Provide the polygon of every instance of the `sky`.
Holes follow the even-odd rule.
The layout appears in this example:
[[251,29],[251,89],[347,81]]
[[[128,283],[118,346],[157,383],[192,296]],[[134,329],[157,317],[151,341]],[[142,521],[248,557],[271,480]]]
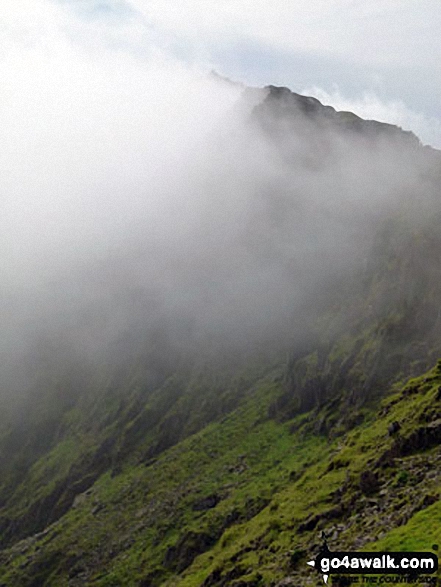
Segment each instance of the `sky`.
[[[232,80],[258,86],[271,84],[286,86],[297,92],[315,96],[338,109],[351,110],[364,117],[395,123],[416,133],[424,143],[441,148],[441,64],[439,58],[441,51],[441,11],[437,0],[373,0],[369,2],[358,0],[278,0],[271,2],[243,0],[222,0],[214,2],[199,0],[182,0],[176,3],[159,0],[3,0],[0,30],[0,58],[9,62],[9,66],[19,69],[25,54],[43,46],[52,57],[69,39],[69,52],[86,49],[98,52],[108,60],[121,53],[130,54],[142,62],[157,58],[180,62],[202,71],[213,69]],[[59,51],[59,63],[64,59],[68,68],[69,56],[65,51]]]

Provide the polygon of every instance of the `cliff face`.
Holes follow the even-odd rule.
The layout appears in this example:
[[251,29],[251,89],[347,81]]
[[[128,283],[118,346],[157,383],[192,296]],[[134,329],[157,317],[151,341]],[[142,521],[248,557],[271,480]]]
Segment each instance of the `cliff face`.
[[265,88],[267,94],[265,99],[255,109],[253,114],[264,124],[270,132],[276,132],[280,127],[285,131],[290,127],[297,134],[302,128],[311,132],[313,128],[317,129],[326,136],[327,132],[337,132],[348,133],[368,141],[373,141],[385,138],[391,141],[396,141],[397,148],[406,148],[417,150],[422,146],[420,141],[416,135],[410,131],[406,131],[395,125],[380,122],[373,120],[365,120],[351,112],[343,111],[337,111],[331,106],[323,105],[317,98],[300,95],[284,87],[278,87],[270,85]]
[[[254,106],[241,139],[242,155],[271,161],[269,170],[252,194],[250,210],[229,234],[241,255],[227,263],[203,266],[216,288],[187,290],[202,301],[200,315],[210,307],[231,318],[232,331],[220,334],[219,327],[194,332],[184,319],[178,330],[168,326],[169,315],[124,332],[108,353],[86,359],[67,344],[44,341],[27,357],[28,393],[0,427],[0,542],[0,585],[140,585],[249,586],[305,584],[312,573],[305,564],[318,546],[317,531],[325,529],[337,551],[347,548],[427,550],[440,540],[439,467],[441,377],[436,363],[441,354],[441,240],[440,157],[437,151],[423,147],[415,136],[394,126],[361,119],[280,87],[268,86]],[[250,299],[248,303],[213,304],[226,274],[233,289],[268,288],[267,297]],[[239,282],[229,270],[238,258],[253,270]],[[244,287],[256,271],[260,279]],[[387,432],[395,421],[400,428]],[[179,331],[179,345],[172,337]]]

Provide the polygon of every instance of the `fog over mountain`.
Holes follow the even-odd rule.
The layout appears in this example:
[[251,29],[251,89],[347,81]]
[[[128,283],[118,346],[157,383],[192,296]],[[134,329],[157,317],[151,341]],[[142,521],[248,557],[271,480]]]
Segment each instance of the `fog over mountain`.
[[[243,55],[253,38],[293,52],[326,47],[328,62],[309,52],[299,60],[352,64],[344,51],[358,40],[348,22],[391,23],[397,10],[389,0],[371,5],[339,0],[312,3],[319,20],[310,21],[311,6],[302,0],[268,17],[266,6],[256,6],[253,18],[246,2],[223,2],[214,11],[191,1],[177,8],[142,0],[6,0],[8,11],[0,27],[0,274],[0,585],[10,586],[256,587],[302,586],[312,580],[310,562],[327,535],[333,551],[436,550],[440,540],[441,352],[441,153],[424,142],[438,135],[437,119],[401,102],[361,101],[356,115],[342,93],[320,90],[321,80],[308,81],[321,100],[292,91],[280,77],[261,84],[228,78],[217,65],[213,45],[225,53],[225,42],[241,38],[244,44],[234,49]],[[378,45],[372,55],[358,54],[358,71],[384,56]],[[289,41],[275,38],[272,26],[282,33],[298,25],[299,36]],[[394,119],[406,129],[387,123],[391,103],[399,106]],[[424,130],[423,143],[406,123],[412,119]],[[375,26],[359,46],[385,35]],[[374,104],[383,122],[370,118]],[[401,63],[400,55],[387,64],[392,69]],[[187,22],[179,18],[195,4]]]
[[417,138],[394,127],[364,122],[349,114],[339,114],[311,98],[301,98],[282,88],[248,89],[213,75],[204,75],[170,62],[153,61],[147,67],[127,58],[101,63],[95,54],[73,59],[67,71],[54,56],[48,61],[30,50],[26,70],[10,85],[1,123],[5,146],[1,154],[2,227],[2,361],[13,368],[3,385],[3,394],[27,385],[20,367],[25,355],[45,346],[67,348],[91,361],[114,348],[123,353],[128,336],[167,337],[166,352],[212,340],[250,349],[258,340],[302,336],[292,325],[314,318],[316,298],[321,297],[332,280],[358,265],[367,254],[378,222],[392,213],[421,215],[432,202],[431,167],[435,152],[421,147]]
[[140,341],[162,340],[165,351],[199,348],[209,342],[248,350],[260,341],[301,339],[312,323],[318,305],[335,279],[363,263],[379,221],[392,214],[423,215],[433,201],[432,166],[437,152],[421,146],[416,137],[390,126],[363,122],[352,114],[339,114],[311,98],[302,99],[283,88],[250,89],[211,74],[203,73],[155,51],[145,60],[118,49],[123,31],[116,28],[108,39],[109,30],[94,26],[78,41],[73,40],[71,23],[56,5],[47,5],[40,15],[44,28],[24,26],[24,13],[19,10],[6,32],[6,51],[0,64],[0,73],[7,82],[1,90],[3,106],[0,117],[3,146],[0,156],[2,275],[1,307],[3,328],[1,355],[3,364],[2,397],[18,394],[28,386],[27,376],[38,368],[36,354],[49,347],[52,361],[72,353],[86,362],[129,355]]

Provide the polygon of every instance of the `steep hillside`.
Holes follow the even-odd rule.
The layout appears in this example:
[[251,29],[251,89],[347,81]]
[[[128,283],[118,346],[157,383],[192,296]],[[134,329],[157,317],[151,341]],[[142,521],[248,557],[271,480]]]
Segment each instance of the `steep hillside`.
[[[306,564],[320,547],[320,531],[325,531],[333,550],[431,550],[441,539],[440,481],[441,403],[441,366],[389,393],[376,410],[363,410],[363,421],[344,434],[337,427],[326,434],[313,432],[324,411],[318,409],[280,424],[268,416],[272,400],[281,392],[277,372],[259,381],[252,396],[228,416],[161,454],[155,462],[128,465],[116,476],[107,471],[92,487],[78,495],[68,513],[53,525],[1,552],[1,580],[3,585],[124,585],[241,586],[318,584],[318,577]],[[33,466],[32,475],[39,476],[51,460],[56,461],[60,446],[49,457]],[[400,430],[394,434],[387,432],[394,421],[400,422]]]
[[[228,188],[238,181],[240,189],[250,191],[238,218],[222,209],[208,212],[214,223],[197,227],[195,239],[208,246],[187,260],[185,247],[174,260],[159,258],[158,274],[170,271],[180,295],[171,303],[158,302],[147,275],[147,288],[117,289],[110,309],[129,315],[116,337],[94,354],[76,342],[88,339],[87,322],[100,303],[71,316],[70,328],[39,337],[9,379],[21,388],[16,401],[8,400],[0,418],[0,586],[51,586],[277,586],[317,584],[319,576],[305,564],[317,550],[324,530],[333,548],[346,549],[431,550],[441,539],[440,477],[441,409],[441,257],[440,155],[437,151],[422,146],[412,133],[321,105],[317,100],[272,87],[244,92],[244,104],[253,104],[244,129],[228,129],[215,145],[216,154],[228,152],[232,175],[205,179],[204,189],[216,180],[228,212]],[[241,177],[242,158],[270,162],[257,187]],[[146,257],[129,258],[138,273]],[[399,431],[387,432],[392,422],[399,422]]]

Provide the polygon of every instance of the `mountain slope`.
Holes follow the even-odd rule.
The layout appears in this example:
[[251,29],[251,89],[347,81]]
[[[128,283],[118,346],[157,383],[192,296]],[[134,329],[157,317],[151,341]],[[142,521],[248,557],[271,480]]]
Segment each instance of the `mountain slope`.
[[[312,433],[321,410],[279,424],[268,417],[268,409],[280,386],[272,377],[260,381],[254,395],[229,416],[162,454],[155,463],[127,467],[123,473],[112,478],[108,472],[90,490],[78,495],[70,512],[48,529],[2,552],[2,584],[39,585],[263,585],[316,583],[317,578],[305,564],[320,546],[319,531],[325,530],[333,549],[430,550],[441,538],[440,511],[441,366],[388,395],[377,411],[365,411],[363,423],[339,436]],[[387,428],[396,420],[402,427],[397,435],[390,435]]]
[[[441,356],[440,153],[422,146],[411,133],[323,106],[318,101],[270,86],[255,99],[245,128],[226,135],[234,150],[220,142],[217,150],[270,161],[268,171],[251,196],[243,217],[219,221],[221,252],[228,238],[234,241],[238,258],[200,256],[174,268],[184,290],[182,307],[159,311],[143,290],[129,299],[144,307],[148,320],[135,314],[109,347],[90,357],[74,344],[76,331],[39,340],[23,364],[28,389],[0,423],[0,560],[2,585],[152,585],[220,586],[316,584],[317,578],[304,563],[319,546],[318,531],[324,529],[338,548],[430,548],[439,541],[440,366],[421,377]],[[388,426],[397,420],[401,427],[397,436],[388,434]],[[189,319],[186,295],[198,311]],[[238,158],[231,174],[242,174]],[[424,526],[434,520],[425,537]]]

